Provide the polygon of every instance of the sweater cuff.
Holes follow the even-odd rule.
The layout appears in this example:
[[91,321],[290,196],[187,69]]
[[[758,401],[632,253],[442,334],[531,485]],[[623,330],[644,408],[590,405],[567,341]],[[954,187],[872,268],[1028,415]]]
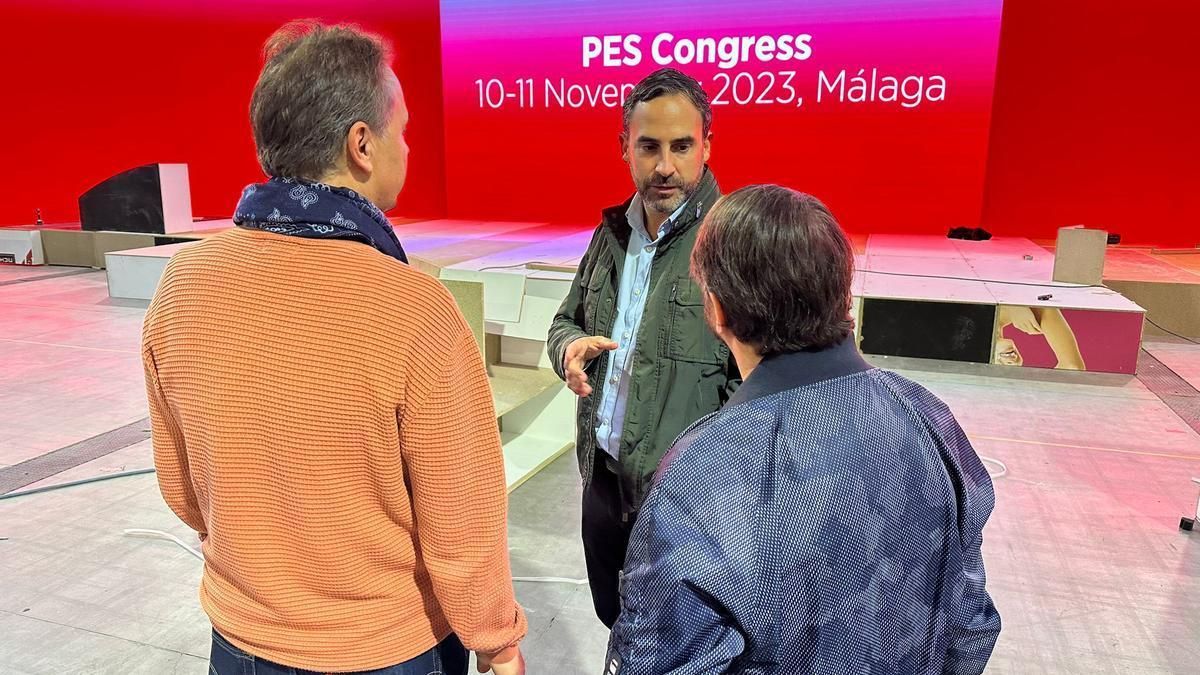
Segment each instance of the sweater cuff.
[[506,664],[518,657],[519,651],[519,645],[512,645],[491,656],[491,662],[497,664]]

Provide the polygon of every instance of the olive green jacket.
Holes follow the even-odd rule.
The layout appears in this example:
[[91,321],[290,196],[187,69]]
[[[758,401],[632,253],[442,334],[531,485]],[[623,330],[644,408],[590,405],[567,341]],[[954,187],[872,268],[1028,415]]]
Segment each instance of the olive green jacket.
[[[624,427],[619,444],[623,513],[628,518],[639,509],[657,467],[677,436],[696,420],[719,409],[739,383],[738,369],[727,348],[706,326],[701,292],[689,274],[690,257],[702,219],[720,196],[719,186],[708,169],[670,231],[659,243],[652,264],[646,307],[639,329],[632,364]],[[582,336],[612,336],[620,278],[632,231],[626,217],[631,201],[605,210],[569,292],[552,323],[548,338],[548,356],[559,376],[565,379],[564,356],[568,344]],[[597,444],[597,408],[602,400],[608,352],[585,366],[593,391],[589,397],[579,399],[577,409],[577,454],[585,488],[591,481]]]

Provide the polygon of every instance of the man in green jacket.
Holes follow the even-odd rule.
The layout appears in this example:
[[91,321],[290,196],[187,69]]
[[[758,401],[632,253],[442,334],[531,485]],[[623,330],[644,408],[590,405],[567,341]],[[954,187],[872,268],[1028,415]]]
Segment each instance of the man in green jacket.
[[624,102],[622,156],[629,165],[637,192],[624,204],[605,210],[571,288],[550,328],[547,352],[557,372],[578,396],[577,451],[583,482],[583,542],[593,600],[599,618],[611,628],[620,614],[619,581],[631,528],[658,464],[678,434],[698,419],[719,409],[737,383],[737,370],[728,350],[705,324],[701,292],[689,276],[689,260],[701,221],[721,195],[715,178],[707,166],[710,152],[711,106],[699,82],[675,69],[663,68],[641,81]]

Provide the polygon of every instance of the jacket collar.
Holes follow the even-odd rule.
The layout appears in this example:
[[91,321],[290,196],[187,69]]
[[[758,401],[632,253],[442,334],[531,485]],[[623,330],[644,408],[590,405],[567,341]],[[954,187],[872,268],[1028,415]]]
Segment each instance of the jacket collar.
[[728,401],[727,407],[770,396],[789,390],[866,371],[872,368],[860,355],[852,334],[848,334],[839,344],[821,350],[797,352],[777,355],[764,359],[750,374]]
[[[691,229],[704,218],[720,196],[719,186],[712,171],[706,166],[697,189],[689,199],[676,219],[668,236],[672,236]],[[602,213],[603,224],[614,231],[622,241],[627,241],[630,229],[626,214],[634,200],[636,193],[623,203],[606,209]]]

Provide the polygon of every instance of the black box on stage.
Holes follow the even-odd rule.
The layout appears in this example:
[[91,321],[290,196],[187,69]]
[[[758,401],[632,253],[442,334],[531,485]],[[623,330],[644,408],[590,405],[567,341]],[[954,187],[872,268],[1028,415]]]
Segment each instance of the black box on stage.
[[986,364],[991,362],[996,309],[994,305],[929,301],[868,298],[863,300],[860,349],[865,354],[944,360]]
[[159,234],[193,231],[193,225],[187,164],[150,164],[125,171],[103,181],[80,196],[79,206],[82,229],[88,231],[108,231]]

